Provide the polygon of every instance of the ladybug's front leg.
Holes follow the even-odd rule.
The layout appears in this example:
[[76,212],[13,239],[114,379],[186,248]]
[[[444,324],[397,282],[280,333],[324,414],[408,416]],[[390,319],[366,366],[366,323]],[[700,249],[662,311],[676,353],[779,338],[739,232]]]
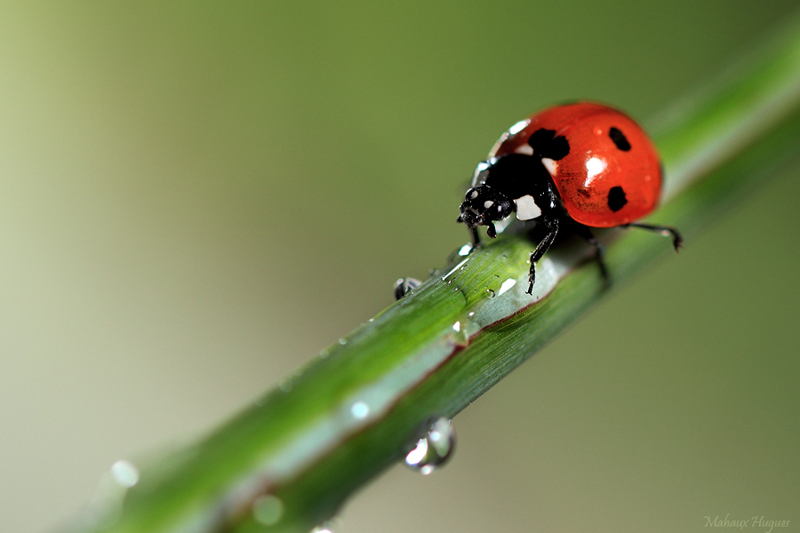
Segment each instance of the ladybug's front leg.
[[559,228],[559,222],[558,218],[553,218],[551,219],[545,219],[544,224],[548,227],[549,231],[545,237],[540,241],[536,248],[532,253],[530,257],[529,287],[526,293],[532,295],[532,292],[535,280],[535,262],[539,260],[549,249],[553,244],[557,236]]
[[477,227],[472,227],[474,228],[470,228],[471,234],[472,232],[473,245],[473,249],[475,249],[480,246],[480,238]]

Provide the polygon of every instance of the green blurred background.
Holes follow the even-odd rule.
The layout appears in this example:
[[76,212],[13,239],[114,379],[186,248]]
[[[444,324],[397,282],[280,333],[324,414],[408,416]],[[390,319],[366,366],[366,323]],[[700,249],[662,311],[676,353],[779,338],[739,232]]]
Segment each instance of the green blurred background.
[[[424,277],[469,236],[454,221],[465,181],[502,131],[527,114],[551,103],[580,98],[610,102],[653,126],[659,111],[768,34],[799,5],[796,1],[619,2],[319,2],[177,3],[3,2],[0,6],[0,531],[50,531],[89,501],[101,476],[115,460],[200,435],[392,301],[392,281],[401,276]],[[343,532],[428,531],[701,531],[708,516],[791,520],[791,532],[800,529],[800,334],[797,327],[800,171],[761,186],[749,201],[652,272],[623,289],[455,419],[459,442],[453,462],[428,478],[395,467],[352,500],[341,515]]]

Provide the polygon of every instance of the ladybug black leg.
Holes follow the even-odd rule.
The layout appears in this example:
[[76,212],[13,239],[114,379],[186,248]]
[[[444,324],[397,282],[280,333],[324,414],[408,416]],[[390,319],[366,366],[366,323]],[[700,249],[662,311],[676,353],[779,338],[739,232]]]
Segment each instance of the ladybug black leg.
[[664,236],[671,236],[673,240],[673,245],[676,252],[683,246],[683,238],[677,230],[671,227],[653,225],[641,223],[630,223],[623,226],[624,227],[635,227],[656,232]]
[[559,226],[558,218],[554,218],[545,222],[549,229],[549,231],[545,237],[540,241],[536,248],[532,253],[530,257],[529,283],[529,287],[526,293],[532,295],[533,286],[535,281],[535,262],[539,260],[549,249],[557,237]]
[[477,227],[473,227],[475,228],[471,228],[472,237],[473,241],[473,249],[477,248],[480,244],[480,238]]
[[[470,229],[472,237],[473,245],[473,250],[480,246],[480,238],[477,227],[472,227],[468,229]],[[460,215],[455,222],[459,223],[463,223],[464,219],[462,215]]]
[[581,225],[578,229],[577,233],[591,245],[595,250],[594,258],[598,265],[607,288],[610,284],[610,277],[604,259],[604,246],[596,238],[588,227]]

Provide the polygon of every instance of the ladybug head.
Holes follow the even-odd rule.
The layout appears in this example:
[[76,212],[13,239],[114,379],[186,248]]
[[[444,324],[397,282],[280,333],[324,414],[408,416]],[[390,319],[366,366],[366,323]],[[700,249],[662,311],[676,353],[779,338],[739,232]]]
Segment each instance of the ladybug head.
[[497,237],[493,222],[507,218],[514,211],[514,203],[506,196],[500,192],[484,184],[470,189],[466,193],[465,198],[460,207],[461,213],[456,222],[463,222],[468,228],[473,229],[484,224],[488,228],[487,234],[492,238]]

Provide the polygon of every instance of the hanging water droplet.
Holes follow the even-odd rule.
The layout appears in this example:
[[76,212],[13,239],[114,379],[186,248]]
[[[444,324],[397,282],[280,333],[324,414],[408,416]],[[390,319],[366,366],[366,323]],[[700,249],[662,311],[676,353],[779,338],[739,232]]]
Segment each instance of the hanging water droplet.
[[291,391],[293,387],[292,379],[288,378],[284,378],[279,382],[278,386],[281,391],[287,393]]
[[345,345],[347,344],[347,340],[343,338],[340,338],[338,342],[339,342],[340,345]]
[[472,252],[473,248],[473,244],[472,243],[468,243],[464,245],[457,252],[459,256],[464,257],[468,255]]
[[253,518],[258,522],[264,525],[270,526],[278,523],[283,513],[284,507],[282,501],[278,498],[272,495],[264,495],[259,497],[253,502],[252,507]]
[[419,440],[414,448],[405,456],[405,464],[412,469],[424,475],[428,475],[447,461],[452,454],[455,446],[455,435],[451,420],[441,416],[429,425],[425,436]]
[[487,289],[487,293],[488,293],[490,298],[494,298],[496,293],[495,292],[493,289]]

